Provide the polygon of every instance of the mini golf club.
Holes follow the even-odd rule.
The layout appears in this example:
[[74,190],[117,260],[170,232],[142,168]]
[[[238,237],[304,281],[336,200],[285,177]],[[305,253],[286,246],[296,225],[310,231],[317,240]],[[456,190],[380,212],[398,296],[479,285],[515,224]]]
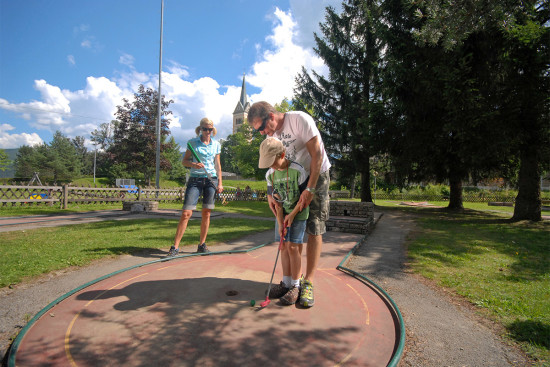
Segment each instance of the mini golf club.
[[265,301],[261,302],[260,305],[263,308],[268,306],[270,302],[269,295],[270,290],[272,283],[272,282],[276,268],[277,263],[280,251],[283,244],[284,238],[285,237],[281,237],[277,252],[276,258],[275,262],[270,281],[267,291],[266,297]]

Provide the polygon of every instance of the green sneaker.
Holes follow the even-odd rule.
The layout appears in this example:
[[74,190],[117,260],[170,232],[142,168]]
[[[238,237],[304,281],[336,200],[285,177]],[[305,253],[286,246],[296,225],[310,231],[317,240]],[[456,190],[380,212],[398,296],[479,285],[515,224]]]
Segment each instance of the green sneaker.
[[302,283],[299,302],[301,306],[306,307],[312,307],[314,304],[313,285],[311,281],[303,279]]

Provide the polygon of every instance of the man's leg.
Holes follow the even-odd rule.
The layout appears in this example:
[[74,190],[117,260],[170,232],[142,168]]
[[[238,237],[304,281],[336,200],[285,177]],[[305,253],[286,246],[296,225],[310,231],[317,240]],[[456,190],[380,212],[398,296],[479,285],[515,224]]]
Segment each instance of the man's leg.
[[308,237],[306,253],[306,273],[302,283],[302,287],[300,297],[300,304],[305,307],[310,307],[314,305],[314,300],[313,281],[320,257],[322,249],[322,235],[326,232],[325,222],[328,218],[329,212],[329,204],[330,200],[328,194],[328,189],[330,181],[329,171],[326,171],[319,176],[316,189],[316,193],[310,205],[309,217],[307,221],[307,229]]
[[306,273],[304,279],[312,281],[314,277],[315,273],[319,260],[322,249],[322,235],[308,235],[306,254],[307,265],[306,266]]

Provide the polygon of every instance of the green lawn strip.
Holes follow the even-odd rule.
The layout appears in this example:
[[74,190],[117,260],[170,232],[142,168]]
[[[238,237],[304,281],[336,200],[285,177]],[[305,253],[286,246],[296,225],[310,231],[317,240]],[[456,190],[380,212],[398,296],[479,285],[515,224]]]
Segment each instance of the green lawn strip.
[[440,213],[433,215],[428,215],[419,221],[422,230],[409,245],[408,251],[413,269],[424,276],[434,280],[440,285],[452,289],[475,305],[487,310],[490,316],[506,327],[511,338],[519,342],[532,357],[540,361],[550,360],[550,223],[529,223],[525,222],[513,223],[493,215]]
[[[484,212],[493,213],[505,217],[512,217],[514,209],[513,207],[499,206],[490,206],[485,202],[464,202],[463,205],[465,209],[469,209]],[[412,208],[410,209],[415,210],[422,208],[423,207],[416,207],[404,205],[403,206],[401,201],[389,200],[376,200],[376,206],[387,207]],[[446,208],[449,204],[448,201],[429,201],[428,204],[434,206]],[[542,215],[550,215],[550,210],[542,208]]]
[[[160,248],[167,248],[172,245],[178,219],[143,219],[141,220],[109,221],[97,223],[2,233],[2,242],[0,246],[0,287],[16,284],[25,279],[72,266],[82,266],[100,258],[146,251],[155,257],[166,255]],[[212,221],[207,241],[210,246],[218,242],[224,242],[257,232],[274,228],[271,221],[229,218],[223,218]],[[192,220],[189,224],[180,246],[196,247],[200,230],[200,220]]]
[[[0,207],[0,217],[28,216],[33,215],[58,215],[92,211],[103,210],[122,210],[122,205],[119,201],[118,203],[90,204],[69,204],[69,209],[61,209],[58,205],[54,206],[45,205],[31,206]],[[224,205],[217,201],[215,211],[233,213],[239,213],[249,215],[265,217],[269,217],[273,216],[268,206],[267,201],[231,201]],[[171,209],[182,210],[182,202],[159,202],[159,209]],[[197,209],[201,210],[202,206],[199,202]]]

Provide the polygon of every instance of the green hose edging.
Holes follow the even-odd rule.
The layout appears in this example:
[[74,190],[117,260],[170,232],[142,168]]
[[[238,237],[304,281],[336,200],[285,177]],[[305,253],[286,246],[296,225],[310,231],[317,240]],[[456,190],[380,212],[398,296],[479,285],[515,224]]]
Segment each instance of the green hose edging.
[[223,254],[244,253],[250,252],[267,245],[272,242],[268,242],[245,250],[238,250],[224,251],[205,253],[194,253],[155,260],[125,268],[111,273],[84,284],[70,291],[53,301],[36,314],[19,333],[11,345],[8,352],[7,367],[16,367],[15,361],[18,348],[25,334],[34,324],[38,320],[48,311],[56,305],[67,298],[83,289],[101,281],[126,271],[152,264],[160,262],[164,262],[187,257],[202,256],[219,255]]
[[[182,258],[198,256],[204,256],[250,252],[263,247],[272,242],[268,242],[246,250],[238,250],[224,251],[205,253],[196,253],[177,256],[155,260],[125,268],[106,275],[84,284],[70,291],[53,301],[36,314],[19,333],[14,341],[9,348],[7,364],[8,367],[15,367],[16,354],[19,346],[26,332],[47,312],[56,305],[67,298],[83,289],[101,281],[126,271],[152,264],[160,262],[164,262]],[[405,328],[402,316],[397,306],[391,297],[379,286],[375,282],[352,270],[342,266],[353,253],[360,244],[369,235],[365,235],[362,239],[357,242],[336,268],[336,269],[355,277],[359,278],[371,285],[383,295],[393,308],[399,321],[399,343],[387,367],[396,367],[400,359],[404,349],[405,341]],[[375,223],[380,219],[381,215]]]
[[[359,278],[373,287],[388,301],[394,310],[399,322],[399,341],[397,346],[394,351],[392,358],[386,367],[396,367],[398,364],[403,353],[405,342],[405,324],[401,312],[394,301],[385,290],[375,283],[375,282],[355,271],[345,267],[343,265],[352,254],[354,253],[357,248],[368,236],[368,233],[360,240],[354,246],[348,253],[336,268],[336,269],[354,277]],[[383,214],[381,214],[379,218],[375,221],[375,225],[379,221]]]

